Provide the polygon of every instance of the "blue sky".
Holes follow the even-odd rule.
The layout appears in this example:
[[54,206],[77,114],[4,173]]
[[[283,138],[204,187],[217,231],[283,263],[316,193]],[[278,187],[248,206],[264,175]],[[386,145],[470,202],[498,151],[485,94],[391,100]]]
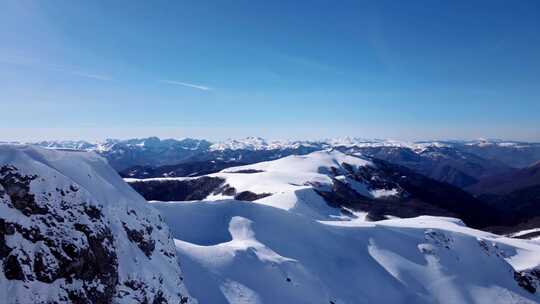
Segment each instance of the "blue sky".
[[7,0],[0,3],[0,105],[2,112],[0,140],[83,139],[123,138],[156,135],[163,137],[193,137],[219,139],[254,135],[277,139],[319,138],[345,136],[404,139],[466,139],[482,137],[540,141],[540,1],[189,1],[43,1]]

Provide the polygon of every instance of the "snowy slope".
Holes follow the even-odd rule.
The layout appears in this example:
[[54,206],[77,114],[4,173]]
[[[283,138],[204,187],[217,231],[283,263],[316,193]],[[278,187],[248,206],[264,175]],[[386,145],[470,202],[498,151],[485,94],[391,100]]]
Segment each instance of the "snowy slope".
[[465,227],[461,221],[449,218],[422,217],[374,222],[333,220],[321,221],[280,208],[246,202],[226,200],[209,202],[152,203],[164,216],[171,228],[190,292],[203,303],[340,303],[540,303],[540,297],[536,291],[540,274],[530,269],[540,264],[540,243],[506,238]]
[[[469,194],[452,186],[434,181],[405,168],[374,159],[348,155],[335,150],[323,150],[304,155],[293,155],[276,160],[225,169],[220,172],[194,178],[158,178],[138,180],[126,179],[132,186],[148,200],[170,201],[235,199],[259,203],[306,215],[320,220],[343,216],[366,217],[371,220],[383,219],[389,215],[401,217],[411,217],[428,214],[433,215],[459,217],[473,227],[485,227],[494,223],[488,221],[491,210]],[[351,214],[359,211],[362,214]]]
[[0,145],[0,303],[189,303],[188,294],[184,287],[173,244],[169,231],[158,212],[146,204],[143,198],[125,184],[112,168],[98,154],[82,152],[64,152],[27,146]]
[[[139,180],[135,179],[124,179],[136,189],[144,193],[144,187],[140,184],[148,184],[146,188],[157,192],[172,191],[177,183],[197,193],[203,189],[207,189],[207,195],[200,198],[210,200],[233,199],[249,200],[298,213],[305,214],[318,219],[327,219],[333,216],[341,216],[342,210],[330,206],[320,194],[320,191],[331,192],[336,183],[349,187],[359,197],[363,197],[367,199],[380,199],[398,197],[404,194],[398,185],[382,182],[382,177],[376,184],[367,178],[363,179],[353,179],[351,174],[358,172],[360,168],[369,167],[376,171],[376,166],[369,160],[360,157],[350,156],[340,152],[326,150],[311,153],[307,155],[293,155],[276,160],[225,169],[220,172],[196,178],[156,178]],[[197,184],[189,188],[188,184]]]
[[[345,184],[367,199],[373,199],[375,204],[383,204],[378,195],[406,197],[408,192],[387,180],[381,164],[365,158],[347,155],[337,151],[321,151],[302,156],[291,156],[272,161],[232,168],[204,177],[224,180],[220,187],[204,201],[178,202],[151,202],[153,206],[162,212],[171,229],[186,276],[186,284],[195,297],[206,303],[453,303],[540,303],[540,298],[536,291],[540,286],[540,244],[530,241],[511,239],[468,228],[458,219],[428,216],[368,222],[363,214],[332,207],[320,196],[321,191],[336,191],[336,182]],[[246,192],[252,193],[253,202],[223,199],[234,197]],[[201,178],[183,178],[176,181],[197,181]],[[170,182],[176,179],[155,179]],[[387,204],[399,204],[391,199]]]
[[[345,176],[349,171],[344,167],[344,163],[349,164],[353,171],[365,166],[374,166],[370,161],[359,157],[349,156],[337,151],[319,151],[302,156],[294,155],[271,161],[244,166],[229,168],[208,176],[224,179],[227,186],[236,189],[236,194],[246,191],[257,194],[267,194],[268,196],[256,200],[256,202],[312,216],[318,218],[325,218],[329,215],[338,215],[340,211],[330,207],[314,190],[330,191],[334,182],[332,176],[350,183],[361,184],[355,188],[362,195],[373,196],[377,189],[368,190],[368,187],[355,181],[348,180]],[[207,199],[217,199],[232,198],[235,196],[223,192],[216,195],[211,195]]]

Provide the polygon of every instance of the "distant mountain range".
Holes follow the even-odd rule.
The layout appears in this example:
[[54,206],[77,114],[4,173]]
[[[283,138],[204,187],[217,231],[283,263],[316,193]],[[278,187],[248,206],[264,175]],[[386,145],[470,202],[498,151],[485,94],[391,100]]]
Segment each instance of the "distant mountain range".
[[137,178],[167,176],[189,176],[206,174],[218,171],[227,167],[276,159],[290,155],[304,155],[318,150],[335,149],[348,153],[361,154],[404,166],[431,178],[463,188],[472,186],[488,176],[510,174],[517,168],[524,168],[540,160],[540,143],[531,143],[512,141],[490,140],[462,141],[429,141],[405,142],[392,140],[347,138],[312,141],[270,141],[257,137],[250,137],[243,139],[234,139],[215,143],[201,139],[160,139],[156,137],[138,139],[118,140],[109,139],[103,142],[93,143],[82,141],[42,141],[34,144],[49,148],[94,151],[105,157],[114,168],[125,176]]
[[471,149],[478,148],[484,149],[486,148],[495,149],[506,148],[510,149],[515,148],[529,148],[532,146],[540,147],[540,143],[536,143],[517,141],[507,141],[494,139],[462,140],[447,140],[415,141],[411,142],[385,139],[369,139],[350,137],[316,140],[269,140],[259,137],[248,137],[241,139],[228,139],[224,141],[213,142],[208,140],[202,139],[187,138],[179,139],[161,139],[157,137],[150,137],[146,138],[137,138],[121,140],[119,139],[109,139],[99,142],[92,142],[80,140],[75,141],[71,140],[41,141],[32,143],[40,146],[52,148],[59,148],[83,150],[97,150],[104,151],[109,150],[116,145],[136,146],[141,147],[170,146],[179,146],[194,149],[207,149],[212,151],[233,150],[261,150],[294,149],[301,146],[308,147],[335,146],[354,147],[379,147],[381,146],[406,147],[414,149],[421,149],[428,146],[467,146]]

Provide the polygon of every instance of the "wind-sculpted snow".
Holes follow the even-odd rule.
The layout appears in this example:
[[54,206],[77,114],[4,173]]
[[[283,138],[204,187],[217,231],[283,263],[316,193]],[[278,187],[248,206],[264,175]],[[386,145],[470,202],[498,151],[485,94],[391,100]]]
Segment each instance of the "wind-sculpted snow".
[[135,192],[107,165],[106,161],[94,153],[78,152],[64,152],[26,146],[0,145],[0,303],[189,303],[188,295],[184,287],[173,244],[168,228],[157,211],[147,205],[143,199]]
[[425,216],[408,219],[397,219],[374,222],[338,219],[318,221],[308,216],[269,206],[247,202],[226,200],[209,202],[152,203],[164,216],[171,228],[186,277],[186,284],[192,294],[203,303],[326,303],[330,304],[355,303],[540,303],[534,267],[540,264],[540,243],[507,238],[468,228],[460,220]]

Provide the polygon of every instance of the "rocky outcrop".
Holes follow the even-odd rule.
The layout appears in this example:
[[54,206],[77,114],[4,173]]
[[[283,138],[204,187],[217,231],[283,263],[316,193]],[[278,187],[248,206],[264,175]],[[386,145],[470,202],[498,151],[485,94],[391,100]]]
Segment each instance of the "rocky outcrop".
[[514,273],[514,278],[518,283],[518,285],[531,293],[537,293],[540,287],[540,267]]
[[136,194],[97,156],[84,153],[49,151],[21,146],[0,146],[0,303],[179,303],[188,301],[188,295],[183,285],[173,243],[168,230],[157,211],[152,209]]

